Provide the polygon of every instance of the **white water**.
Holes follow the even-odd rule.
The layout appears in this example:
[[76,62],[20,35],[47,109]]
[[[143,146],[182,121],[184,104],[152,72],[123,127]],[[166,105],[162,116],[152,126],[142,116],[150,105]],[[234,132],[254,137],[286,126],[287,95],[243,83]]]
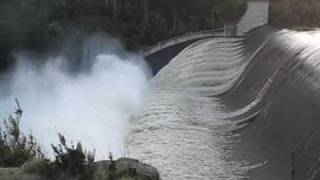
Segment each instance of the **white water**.
[[[235,112],[228,112],[219,98],[212,97],[227,91],[233,87],[247,65],[249,60],[242,56],[241,38],[215,38],[195,43],[187,48],[176,57],[153,78],[151,91],[143,115],[132,122],[131,129],[128,140],[130,155],[153,165],[158,169],[163,180],[205,180],[246,179],[245,173],[263,164],[251,164],[245,161],[230,161],[230,157],[233,151],[236,138],[229,131],[240,128],[227,118],[246,113],[255,102],[239,109]],[[260,2],[250,1],[247,12],[239,24],[239,33],[243,33],[268,21],[268,2]]]
[[234,135],[230,134],[230,131],[238,128],[235,123],[226,119],[241,114],[248,110],[248,106],[233,113],[228,113],[218,98],[209,97],[214,95],[218,95],[230,89],[246,67],[248,63],[241,55],[241,45],[235,46],[241,39],[239,38],[213,38],[215,39],[204,40],[194,44],[186,49],[170,62],[157,76],[152,79],[152,89],[146,107],[142,116],[138,119],[132,122],[131,131],[128,140],[130,152],[132,156],[151,164],[158,168],[162,179],[167,180],[185,180],[240,179],[245,178],[245,173],[250,169],[254,168],[259,165],[253,165],[243,161],[236,162],[228,160],[233,151]]
[[140,56],[127,54],[123,59],[116,55],[103,52],[91,59],[85,59],[91,64],[93,64],[92,69],[87,72],[77,74],[75,75],[63,71],[66,59],[61,57],[45,59],[41,61],[48,61],[44,65],[36,66],[29,61],[30,57],[22,55],[18,56],[16,68],[11,72],[10,77],[6,82],[1,82],[0,97],[0,119],[8,117],[9,113],[14,112],[14,99],[18,98],[24,112],[21,126],[25,133],[31,130],[46,152],[51,153],[50,144],[58,142],[57,132],[64,134],[68,141],[75,143],[81,140],[85,148],[89,150],[96,149],[97,155],[97,159],[107,158],[108,152],[112,152],[116,157],[125,155],[125,149],[124,139],[126,136],[129,119],[139,113],[144,103],[144,98],[148,91],[148,74],[144,61]]

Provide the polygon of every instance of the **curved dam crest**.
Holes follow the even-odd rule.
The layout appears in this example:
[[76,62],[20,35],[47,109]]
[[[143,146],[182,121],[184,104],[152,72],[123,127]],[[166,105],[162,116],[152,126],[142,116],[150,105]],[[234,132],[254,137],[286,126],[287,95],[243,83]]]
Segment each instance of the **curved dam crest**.
[[[236,24],[219,29],[215,29],[197,32],[193,32],[184,34],[180,36],[174,37],[164,41],[158,43],[153,46],[143,49],[142,53],[149,65],[152,68],[154,76],[156,74],[174,58],[180,52],[188,46],[194,43],[203,39],[216,37],[237,36],[235,35],[241,36],[253,29],[259,27],[263,25],[268,24],[269,20],[269,0],[248,0],[248,4],[247,11],[239,21],[238,24]],[[233,31],[235,28],[236,30],[235,34],[229,34],[229,31]]]
[[131,122],[131,131],[128,137],[128,142],[131,155],[153,165],[159,169],[162,179],[172,179],[176,180],[189,179],[259,179],[263,180],[272,179],[278,180],[287,179],[304,179],[313,180],[320,178],[319,147],[320,142],[319,115],[319,80],[320,30],[301,32],[289,30],[273,31],[268,26],[253,30],[243,37],[228,37],[210,38],[199,41],[189,46],[181,52],[151,80],[152,88],[147,105],[142,116]]

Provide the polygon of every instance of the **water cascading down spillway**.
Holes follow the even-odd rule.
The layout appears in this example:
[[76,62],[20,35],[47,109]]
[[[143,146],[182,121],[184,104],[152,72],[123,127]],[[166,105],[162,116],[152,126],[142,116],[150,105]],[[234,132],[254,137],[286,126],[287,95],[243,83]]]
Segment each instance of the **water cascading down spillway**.
[[275,32],[269,31],[267,26],[255,30],[242,37],[222,37],[205,39],[192,44],[180,53],[151,80],[152,87],[144,113],[132,122],[128,140],[130,155],[154,165],[160,170],[161,179],[168,180],[256,179],[263,180],[304,179],[314,180],[320,178],[319,172],[320,168],[320,131],[319,120],[320,94],[318,90],[320,86],[320,30],[314,30],[306,32],[300,32],[289,30],[283,30]]

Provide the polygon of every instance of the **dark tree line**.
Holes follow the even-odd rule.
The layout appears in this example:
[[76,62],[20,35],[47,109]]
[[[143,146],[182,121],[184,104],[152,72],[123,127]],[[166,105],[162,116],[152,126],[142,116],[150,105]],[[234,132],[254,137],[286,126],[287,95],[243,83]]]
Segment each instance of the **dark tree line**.
[[1,18],[0,27],[1,27],[0,34],[1,42],[0,61],[4,60],[9,51],[16,48],[38,49],[45,48],[52,40],[62,36],[65,32],[66,27],[75,27],[89,33],[98,32],[106,32],[121,39],[129,49],[134,50],[156,43],[170,37],[187,32],[203,30],[223,27],[225,21],[237,19],[244,11],[246,7],[245,0],[54,0],[2,0],[0,3]]
[[218,0],[163,0],[159,1],[151,0],[97,0],[93,1],[77,0],[65,0],[64,3],[60,21],[65,22],[72,22],[84,25],[87,28],[96,28],[110,33],[114,35],[119,36],[125,41],[129,48],[134,49],[143,46],[150,45],[171,36],[190,31],[196,31],[215,28],[223,26],[223,19],[217,10],[218,6]]

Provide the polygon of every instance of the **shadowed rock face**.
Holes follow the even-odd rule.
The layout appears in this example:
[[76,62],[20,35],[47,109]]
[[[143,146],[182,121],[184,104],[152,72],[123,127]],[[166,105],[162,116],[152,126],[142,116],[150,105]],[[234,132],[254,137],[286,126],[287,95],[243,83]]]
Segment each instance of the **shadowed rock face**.
[[201,180],[222,179],[273,179],[277,180],[288,179],[320,179],[320,165],[318,160],[320,156],[319,146],[320,142],[319,115],[320,97],[320,72],[319,68],[320,60],[320,31],[299,32],[287,30],[273,32],[267,27],[250,32],[245,38],[215,38],[202,40],[191,45],[185,49],[179,54],[152,79],[152,91],[149,96],[148,105],[140,119],[132,122],[131,131],[128,141],[132,155],[157,167],[162,178],[168,180],[197,179]]

